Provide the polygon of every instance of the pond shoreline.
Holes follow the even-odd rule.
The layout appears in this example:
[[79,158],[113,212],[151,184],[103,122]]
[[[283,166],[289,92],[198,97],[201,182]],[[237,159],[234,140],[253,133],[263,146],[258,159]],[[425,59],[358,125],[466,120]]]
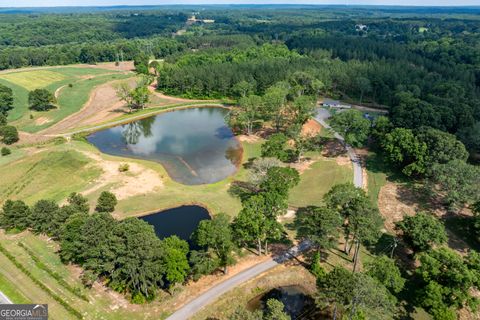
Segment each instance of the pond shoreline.
[[184,185],[207,185],[221,181],[237,173],[243,161],[244,150],[242,142],[232,131],[225,119],[228,115],[228,107],[200,107],[177,108],[139,120],[129,122],[91,133],[84,139],[98,150],[105,154],[127,158],[138,159],[160,163],[174,181]]

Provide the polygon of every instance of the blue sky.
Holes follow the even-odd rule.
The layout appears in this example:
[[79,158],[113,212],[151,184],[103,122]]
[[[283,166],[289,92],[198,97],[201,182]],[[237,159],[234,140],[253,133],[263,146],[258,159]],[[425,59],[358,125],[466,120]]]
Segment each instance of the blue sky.
[[263,0],[259,1],[249,0],[163,0],[74,0],[0,0],[0,7],[23,7],[68,6],[100,6],[123,5],[150,5],[173,4],[224,4],[228,3],[247,4],[247,3],[262,4],[278,3],[285,4],[355,4],[378,5],[401,5],[446,6],[475,5],[480,6],[480,0],[390,0],[296,0],[292,0],[288,1],[284,0]]

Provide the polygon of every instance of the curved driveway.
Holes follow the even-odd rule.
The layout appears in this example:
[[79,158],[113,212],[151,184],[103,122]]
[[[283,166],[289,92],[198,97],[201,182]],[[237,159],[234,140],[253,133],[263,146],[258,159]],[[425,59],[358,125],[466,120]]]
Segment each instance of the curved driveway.
[[346,144],[344,139],[341,135],[333,131],[334,130],[325,122],[331,115],[327,109],[319,107],[317,109],[317,113],[314,118],[317,122],[321,124],[325,128],[331,130],[334,132],[334,137],[343,143],[342,144],[346,147],[347,153],[351,160],[353,165],[354,175],[353,182],[356,187],[361,188],[363,187],[363,177],[361,164],[360,160],[352,147]]
[[[218,284],[185,305],[173,313],[167,320],[184,320],[189,318],[204,307],[214,301],[222,295],[227,292],[243,283],[248,281],[269,270],[281,263],[289,259],[298,255],[303,251],[309,248],[310,244],[307,240],[292,248],[280,257],[277,257],[256,265]],[[354,171],[354,180],[353,182],[356,187],[362,188],[363,182],[362,168],[358,157],[352,148],[348,145],[346,145],[342,136],[335,132],[334,134],[335,138],[341,141],[345,146],[348,154],[352,162]],[[325,128],[332,129],[325,121],[331,116],[328,110],[322,108],[318,108],[314,119],[321,124]]]

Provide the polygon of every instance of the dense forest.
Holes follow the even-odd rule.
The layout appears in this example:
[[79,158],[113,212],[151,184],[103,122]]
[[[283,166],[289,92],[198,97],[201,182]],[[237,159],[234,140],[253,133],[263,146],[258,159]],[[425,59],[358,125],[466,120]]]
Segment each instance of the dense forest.
[[[0,12],[0,69],[63,64],[134,61],[136,72],[147,77],[134,90],[126,89],[125,100],[134,96],[148,100],[148,86],[156,78],[157,89],[165,94],[195,99],[225,99],[232,103],[227,119],[234,132],[249,135],[257,133],[266,139],[260,147],[261,157],[249,164],[252,174],[249,181],[233,181],[229,192],[240,199],[242,208],[232,221],[223,213],[201,224],[192,237],[199,250],[190,250],[186,242],[175,237],[159,240],[150,226],[132,217],[118,222],[111,216],[117,201],[113,194],[104,194],[98,200],[95,214],[89,215],[87,200],[74,192],[62,207],[49,200],[40,200],[31,207],[21,201],[6,201],[0,219],[0,227],[46,234],[58,241],[62,260],[80,265],[85,269],[82,279],[87,286],[104,277],[110,287],[129,296],[133,302],[143,303],[154,298],[159,289],[170,290],[189,279],[196,280],[219,269],[225,273],[239,256],[237,250],[245,247],[267,255],[270,243],[282,241],[285,230],[277,218],[286,214],[290,190],[300,183],[300,174],[289,165],[300,161],[308,151],[320,151],[330,137],[302,135],[302,128],[315,115],[318,98],[329,97],[383,111],[381,116],[372,117],[354,109],[333,113],[329,123],[352,147],[365,147],[382,161],[382,170],[426,193],[425,210],[395,223],[396,234],[383,233],[384,225],[378,206],[365,191],[348,183],[335,185],[323,198],[323,205],[300,208],[293,222],[300,240],[308,239],[317,250],[306,262],[317,279],[317,305],[330,306],[334,319],[337,314],[354,319],[404,319],[411,306],[421,307],[436,320],[457,319],[457,310],[464,308],[477,312],[479,301],[475,294],[480,287],[480,254],[473,249],[461,256],[445,246],[450,236],[443,220],[428,212],[431,199],[449,214],[469,222],[464,235],[478,247],[480,239],[480,170],[477,164],[480,153],[480,8],[444,8],[280,6],[255,6],[177,7],[99,9],[86,13],[79,9]],[[18,141],[16,128],[8,125],[6,115],[13,107],[13,91],[0,85],[0,135],[6,145]],[[353,273],[337,266],[327,273],[320,264],[327,249],[337,247],[341,237],[347,257],[353,249]],[[387,253],[376,251],[385,237],[395,237],[393,249]],[[357,269],[362,247],[375,257]],[[394,256],[398,244],[407,250],[404,256]],[[249,319],[254,317],[240,310],[235,319]],[[132,102],[131,113],[146,104]],[[471,214],[467,218],[459,215],[464,208]],[[43,93],[31,92],[31,101]],[[187,20],[194,14],[196,21]]]

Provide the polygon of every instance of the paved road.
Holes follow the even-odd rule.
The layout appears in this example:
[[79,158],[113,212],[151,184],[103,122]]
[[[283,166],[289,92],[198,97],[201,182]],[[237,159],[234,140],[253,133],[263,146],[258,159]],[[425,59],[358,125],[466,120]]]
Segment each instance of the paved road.
[[13,304],[13,303],[4,293],[0,291],[0,304]]
[[310,248],[310,242],[304,241],[297,246],[293,247],[284,254],[283,255],[256,265],[224,281],[217,285],[182,307],[166,319],[169,320],[183,320],[187,319],[204,307],[215,300],[219,297],[233,288],[245,282],[286,261],[297,256],[302,252]]
[[[347,153],[351,160],[353,165],[354,175],[354,180],[353,182],[356,187],[363,188],[363,177],[361,163],[357,155],[354,150],[351,146],[345,144],[344,138],[339,134],[335,132],[334,137],[343,143],[346,147]],[[332,129],[326,122],[326,121],[331,115],[329,111],[323,108],[318,108],[317,113],[314,119],[318,122],[325,128]]]

